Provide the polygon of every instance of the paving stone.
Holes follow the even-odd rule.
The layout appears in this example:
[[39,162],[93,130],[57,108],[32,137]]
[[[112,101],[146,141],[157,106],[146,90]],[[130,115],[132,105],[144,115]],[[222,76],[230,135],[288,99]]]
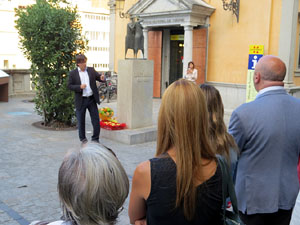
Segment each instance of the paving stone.
[[7,221],[0,224],[2,225],[20,225],[17,221],[11,220],[9,221]]
[[0,215],[0,224],[2,224],[6,222],[8,222],[12,220],[12,218],[8,216],[5,212],[1,212]]
[[[31,222],[35,220],[44,220],[51,221],[58,220],[62,214],[57,192],[57,176],[59,168],[65,154],[70,150],[79,148],[80,144],[77,131],[53,131],[43,130],[33,127],[32,123],[43,119],[34,112],[34,104],[21,102],[25,98],[10,98],[8,103],[0,102],[0,183],[0,203],[2,202],[10,209],[17,213],[16,218],[22,218],[26,221]],[[156,143],[152,142],[134,145],[128,145],[115,142],[107,139],[101,138],[101,142],[113,150],[124,167],[129,178],[131,180],[135,168],[139,163],[148,159],[154,156],[156,147]],[[0,208],[0,225],[19,225],[19,223]],[[124,209],[121,213],[118,219],[117,225],[125,225],[129,224],[128,213],[128,198],[124,205]],[[29,112],[32,114],[25,116],[13,116],[6,113],[11,112],[16,112],[21,111]],[[157,116],[160,100],[154,100],[154,104],[153,114]],[[87,131],[91,131],[92,129],[89,117],[87,112],[86,127]],[[101,106],[108,106],[116,110],[116,102],[102,104]],[[154,117],[153,122],[157,125],[157,121]],[[91,133],[87,134],[90,140]]]

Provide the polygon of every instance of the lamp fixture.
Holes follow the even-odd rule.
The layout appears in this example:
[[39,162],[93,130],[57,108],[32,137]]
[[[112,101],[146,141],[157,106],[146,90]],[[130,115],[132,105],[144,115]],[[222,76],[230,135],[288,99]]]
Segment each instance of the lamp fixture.
[[115,0],[115,6],[117,11],[119,11],[119,17],[122,18],[128,18],[131,16],[127,13],[124,13],[123,10],[124,10],[125,0]]
[[239,14],[240,0],[222,0],[223,4],[223,9],[227,11],[227,10],[232,11],[235,16],[236,14],[237,22],[239,22]]

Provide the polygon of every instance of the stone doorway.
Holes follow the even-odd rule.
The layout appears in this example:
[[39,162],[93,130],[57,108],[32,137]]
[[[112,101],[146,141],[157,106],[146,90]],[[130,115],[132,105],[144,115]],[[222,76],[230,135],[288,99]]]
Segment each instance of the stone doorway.
[[[197,83],[203,83],[205,79],[206,65],[207,39],[207,30],[209,26],[209,18],[216,9],[203,1],[185,0],[180,1],[170,0],[140,0],[127,11],[130,15],[139,17],[143,28],[145,57],[154,61],[153,97],[160,98],[168,85],[182,76],[186,69],[189,61],[194,61],[195,66],[198,71],[198,76]],[[173,30],[183,30],[183,40],[174,40],[174,43],[169,41]],[[182,63],[178,59],[178,57],[182,58],[183,55]],[[184,51],[182,56],[180,51]]]

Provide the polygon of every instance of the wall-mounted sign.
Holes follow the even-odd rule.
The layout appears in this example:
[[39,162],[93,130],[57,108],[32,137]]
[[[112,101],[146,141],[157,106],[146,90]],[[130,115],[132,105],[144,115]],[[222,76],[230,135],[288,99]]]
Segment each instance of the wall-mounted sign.
[[249,54],[264,54],[264,45],[250,45],[249,48]]
[[184,35],[182,34],[178,34],[176,35],[170,35],[171,37],[170,36],[171,41],[180,41],[178,40],[183,41],[184,39]]
[[253,80],[254,73],[255,67],[261,57],[263,56],[264,52],[264,46],[262,45],[250,45],[249,48],[248,68],[247,76],[246,93],[246,102],[249,102],[255,99],[257,94],[257,92],[254,85]]
[[256,90],[253,82],[254,70],[248,70],[247,75],[246,93],[246,102],[248,102],[252,101],[256,98],[257,92]]
[[256,65],[259,60],[263,55],[264,54],[249,54],[248,66],[248,70],[254,70]]
[[[147,26],[160,25],[179,25],[185,22],[185,18],[184,16],[182,17],[178,16],[171,18],[167,16],[165,17],[167,18],[165,18],[157,17],[159,18],[151,17],[149,19],[146,17],[144,18],[143,16],[144,22],[143,20],[143,25]],[[204,21],[205,23],[205,20]]]

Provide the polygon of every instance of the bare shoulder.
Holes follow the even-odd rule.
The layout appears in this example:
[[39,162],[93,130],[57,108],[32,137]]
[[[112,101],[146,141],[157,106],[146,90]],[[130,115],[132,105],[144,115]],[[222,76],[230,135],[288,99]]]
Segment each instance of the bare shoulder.
[[145,176],[145,175],[150,173],[150,161],[148,160],[146,161],[145,161],[141,163],[137,166],[135,171],[135,175],[141,176]]
[[150,193],[151,183],[150,163],[150,161],[146,161],[141,163],[136,167],[133,177],[132,182],[132,191],[134,194],[135,195],[142,197],[143,199],[147,199]]

